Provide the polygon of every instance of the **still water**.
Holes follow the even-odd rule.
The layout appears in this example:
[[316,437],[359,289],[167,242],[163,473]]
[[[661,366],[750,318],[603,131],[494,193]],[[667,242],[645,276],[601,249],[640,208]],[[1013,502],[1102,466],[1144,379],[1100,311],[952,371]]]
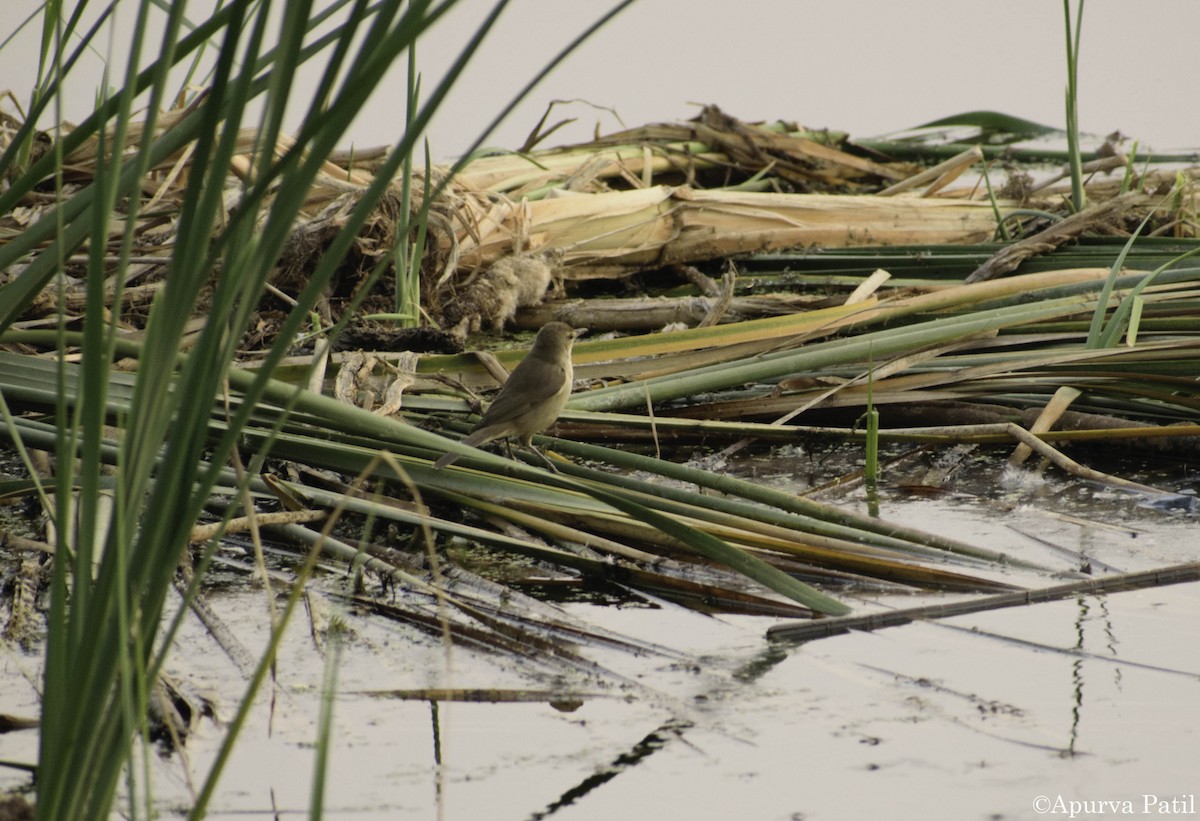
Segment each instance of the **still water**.
[[[572,616],[646,644],[643,652],[583,645],[579,654],[606,672],[590,672],[459,647],[448,656],[436,638],[330,599],[351,632],[340,656],[327,804],[328,817],[359,819],[779,819],[992,819],[1193,815],[1200,786],[1200,641],[1200,585],[1184,584],[990,612],[793,644],[770,643],[764,634],[779,618],[704,615],[661,601],[620,604],[563,603]],[[893,489],[882,492],[883,516],[1067,570],[1075,552],[1127,572],[1197,560],[1195,517],[1147,508],[1137,498],[1068,480],[1013,477],[999,466],[963,477],[948,494],[916,498]],[[261,697],[219,787],[210,818],[307,816],[323,660],[301,618],[283,643],[275,686]],[[214,701],[217,719],[201,719],[188,745],[191,772],[203,776],[245,681],[199,625],[191,623],[173,669],[188,691]],[[211,599],[251,653],[266,643],[263,593],[235,584]],[[0,712],[36,713],[34,659],[6,654]],[[165,818],[190,806],[185,764],[171,756],[159,759],[154,793]],[[500,690],[514,699],[500,703],[400,699],[378,692],[431,687]],[[858,612],[952,600],[962,593],[848,597]],[[804,463],[776,459],[738,466],[765,482],[803,484]],[[33,760],[32,734],[0,735],[0,758]],[[994,572],[993,576],[1033,587],[1057,582],[1034,574]]]

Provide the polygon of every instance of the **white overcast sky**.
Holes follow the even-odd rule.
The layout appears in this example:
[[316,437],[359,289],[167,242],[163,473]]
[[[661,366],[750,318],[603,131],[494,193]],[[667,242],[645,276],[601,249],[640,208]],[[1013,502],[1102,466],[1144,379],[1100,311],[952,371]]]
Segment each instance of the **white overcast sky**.
[[[686,119],[697,113],[694,103],[712,103],[743,119],[784,119],[867,137],[969,110],[992,109],[1055,126],[1062,126],[1065,67],[1062,4],[1056,0],[905,0],[841,0],[742,0],[736,3],[701,3],[684,0],[640,0],[595,36],[548,78],[486,143],[517,148],[552,99],[588,100],[556,109],[553,119],[577,116],[579,124],[555,137],[550,144],[587,139],[598,125],[603,133],[650,122]],[[1093,0],[1085,9],[1080,71],[1080,124],[1084,130],[1102,135],[1118,129],[1157,149],[1200,147],[1200,0]],[[514,0],[428,133],[434,157],[440,160],[460,153],[514,92],[608,4],[591,0]],[[417,56],[426,89],[432,86],[491,4],[491,0],[465,0],[421,42]],[[350,137],[360,147],[393,143],[402,128],[403,59],[391,85],[380,90],[371,107],[354,125]],[[25,97],[33,71],[37,29],[32,29],[0,52],[0,84]],[[96,92],[100,56],[72,87],[68,119],[80,119]],[[39,0],[5,0],[4,27],[11,31]]]

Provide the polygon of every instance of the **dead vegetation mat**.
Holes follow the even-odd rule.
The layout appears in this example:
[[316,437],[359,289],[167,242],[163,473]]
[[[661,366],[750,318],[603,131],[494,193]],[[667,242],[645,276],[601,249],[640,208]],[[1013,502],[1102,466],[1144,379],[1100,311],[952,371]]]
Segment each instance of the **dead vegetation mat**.
[[[858,247],[934,246],[986,242],[996,238],[998,213],[1024,212],[1029,241],[1010,247],[975,278],[1003,275],[1030,258],[1085,235],[1118,235],[1132,230],[1182,173],[1194,181],[1195,170],[1146,170],[1128,181],[1111,160],[1088,183],[1093,208],[1049,227],[1044,215],[1068,215],[1063,186],[1034,187],[1027,172],[1012,163],[994,162],[992,171],[1009,180],[1003,191],[1020,199],[992,200],[978,172],[978,149],[929,168],[860,147],[843,135],[803,128],[793,123],[745,123],[709,105],[691,122],[646,125],[575,146],[477,156],[446,184],[447,167],[416,174],[409,216],[415,220],[427,188],[446,183],[428,212],[426,252],[421,260],[422,328],[414,329],[376,318],[396,311],[395,277],[379,276],[370,294],[359,294],[375,266],[391,266],[404,216],[398,182],[378,204],[318,308],[323,325],[344,325],[337,347],[420,351],[455,350],[467,333],[513,326],[535,327],[555,317],[596,328],[646,328],[772,315],[806,307],[796,294],[735,294],[695,268],[733,257],[769,252]],[[387,149],[335,153],[313,189],[242,346],[248,357],[272,343],[292,297],[340,230]],[[163,278],[189,173],[190,154],[186,149],[150,171],[143,184],[133,256],[115,310],[129,334],[137,337]],[[79,320],[84,300],[86,259],[68,257],[62,282],[49,287],[26,309],[19,326],[30,327],[57,321],[58,312]],[[51,213],[57,201],[53,179],[0,219],[0,244]],[[1195,185],[1148,228],[1173,236],[1195,236]],[[89,185],[97,157],[94,140],[67,157],[61,184],[66,193]],[[227,175],[226,207],[236,209],[247,165],[235,162]],[[693,288],[693,295],[673,300],[647,299],[644,289]],[[109,256],[116,272],[121,214],[116,213]],[[6,114],[0,124],[0,144],[10,138],[20,122]],[[44,131],[34,143],[39,153],[51,150],[54,135]],[[255,134],[246,132],[241,142],[251,152]],[[614,295],[634,300],[614,311]],[[170,114],[159,119],[158,128],[171,128]],[[309,343],[298,342],[295,354],[306,353]]]

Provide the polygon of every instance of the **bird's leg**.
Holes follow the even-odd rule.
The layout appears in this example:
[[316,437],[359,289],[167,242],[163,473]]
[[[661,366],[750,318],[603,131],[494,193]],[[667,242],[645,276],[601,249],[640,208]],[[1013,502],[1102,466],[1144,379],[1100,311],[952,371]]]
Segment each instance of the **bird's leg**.
[[558,473],[559,471],[552,461],[535,446],[531,443],[528,444],[529,449],[539,457],[545,465],[548,468],[553,472]]

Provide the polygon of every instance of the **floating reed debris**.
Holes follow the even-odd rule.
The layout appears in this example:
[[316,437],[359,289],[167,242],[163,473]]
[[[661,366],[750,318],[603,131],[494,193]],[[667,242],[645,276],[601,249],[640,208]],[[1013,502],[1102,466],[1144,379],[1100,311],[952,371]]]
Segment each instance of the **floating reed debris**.
[[972,599],[856,616],[777,625],[768,629],[768,638],[779,641],[800,642],[842,634],[854,630],[870,631],[911,623],[918,620],[932,620],[993,610],[1055,601],[1082,596],[1093,596],[1191,582],[1200,580],[1200,563],[1193,562],[1146,571],[1118,574],[1098,579],[1086,579],[1043,588],[983,596]]

